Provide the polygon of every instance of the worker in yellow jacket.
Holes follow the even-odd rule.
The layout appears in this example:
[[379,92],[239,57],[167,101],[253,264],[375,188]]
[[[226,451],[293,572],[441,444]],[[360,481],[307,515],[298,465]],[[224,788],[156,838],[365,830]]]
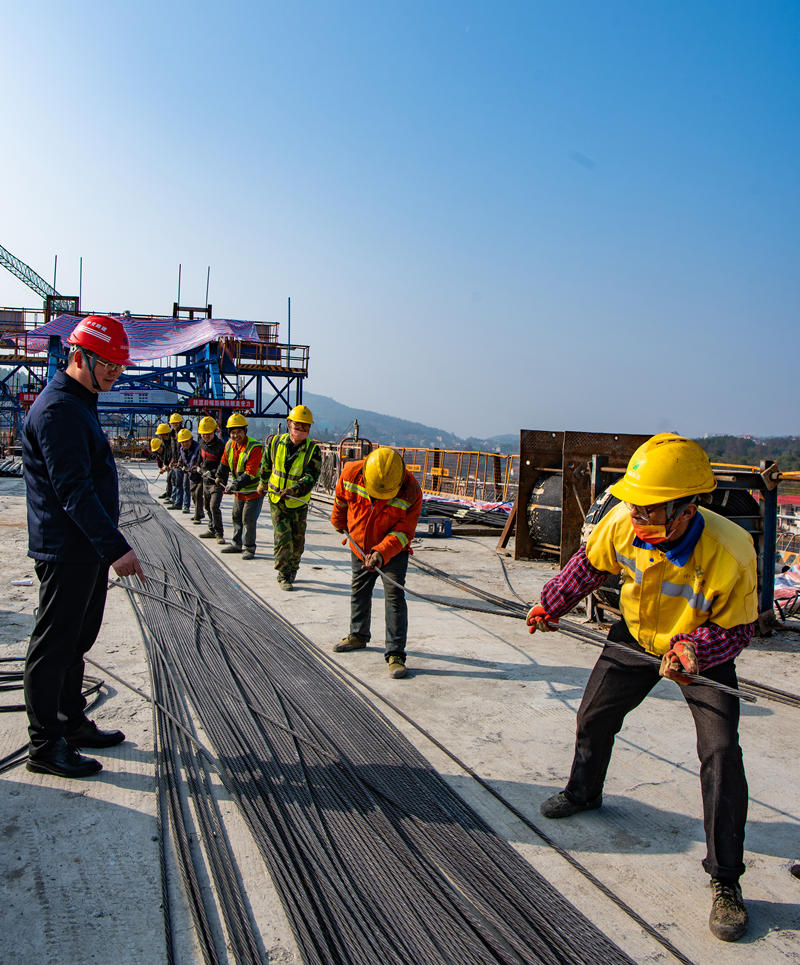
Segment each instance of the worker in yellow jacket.
[[[622,619],[609,629],[608,640],[628,648],[606,646],[591,673],[578,713],[575,752],[570,778],[564,790],[542,803],[541,812],[547,818],[564,818],[601,806],[603,786],[615,738],[627,713],[639,704],[662,676],[678,681],[696,726],[707,849],[703,867],[711,877],[713,896],[709,925],[714,936],[732,942],[745,933],[749,921],[738,880],[744,871],[743,850],[748,791],[738,734],[739,699],[719,689],[689,681],[685,673],[698,674],[735,689],[737,682],[734,659],[752,638],[757,612],[757,563],[752,538],[735,523],[697,505],[700,497],[717,487],[708,457],[697,443],[669,432],[653,436],[633,454],[623,479],[611,487],[611,494],[622,500],[599,523],[561,572],[544,586],[539,603],[528,614],[529,631],[557,629],[558,619],[604,582],[610,573],[622,576],[620,603]],[[661,657],[660,668],[645,655]]]

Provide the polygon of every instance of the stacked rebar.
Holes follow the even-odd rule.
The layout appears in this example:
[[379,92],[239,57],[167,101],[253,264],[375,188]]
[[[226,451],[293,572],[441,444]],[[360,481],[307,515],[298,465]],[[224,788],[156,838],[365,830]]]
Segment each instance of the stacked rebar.
[[[143,484],[123,474],[125,533],[145,565],[148,582],[144,592],[131,586],[131,597],[146,631],[156,698],[169,713],[158,712],[159,770],[170,784],[168,809],[173,824],[192,819],[175,790],[181,769],[189,767],[188,788],[203,840],[213,845],[207,859],[218,897],[219,914],[238,961],[258,961],[260,952],[212,793],[207,766],[196,751],[194,718],[212,743],[222,781],[237,802],[274,881],[306,963],[534,963],[630,962],[627,956],[557,892],[459,798],[408,741],[322,662],[312,643],[280,615],[242,590],[215,559],[166,513],[156,512]],[[195,921],[207,961],[217,961],[215,909],[203,906],[197,885],[198,870],[185,830],[177,845],[187,891],[196,893]]]

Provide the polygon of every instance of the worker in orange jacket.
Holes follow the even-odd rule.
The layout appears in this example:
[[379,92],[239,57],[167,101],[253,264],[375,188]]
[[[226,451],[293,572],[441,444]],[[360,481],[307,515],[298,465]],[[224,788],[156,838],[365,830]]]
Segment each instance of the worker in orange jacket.
[[405,655],[408,620],[404,586],[411,544],[422,507],[422,491],[415,478],[406,468],[400,455],[391,448],[382,447],[368,454],[366,459],[345,464],[336,486],[331,523],[341,533],[349,532],[351,555],[351,587],[350,632],[333,650],[343,652],[365,648],[370,639],[372,592],[380,569],[385,594],[385,656],[390,676],[398,678],[406,676]]

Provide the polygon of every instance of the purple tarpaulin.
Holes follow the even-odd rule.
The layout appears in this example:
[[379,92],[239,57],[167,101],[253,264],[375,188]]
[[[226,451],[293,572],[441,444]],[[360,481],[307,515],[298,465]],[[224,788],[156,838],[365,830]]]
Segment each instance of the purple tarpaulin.
[[[131,359],[135,362],[144,362],[182,353],[214,340],[227,337],[248,341],[260,341],[255,322],[229,319],[177,319],[169,317],[153,318],[119,318],[123,324],[129,338]],[[78,316],[63,314],[46,324],[26,333],[28,349],[34,351],[46,351],[48,336],[58,335],[64,343],[80,320]],[[10,333],[5,337],[19,341],[23,336],[17,333]]]

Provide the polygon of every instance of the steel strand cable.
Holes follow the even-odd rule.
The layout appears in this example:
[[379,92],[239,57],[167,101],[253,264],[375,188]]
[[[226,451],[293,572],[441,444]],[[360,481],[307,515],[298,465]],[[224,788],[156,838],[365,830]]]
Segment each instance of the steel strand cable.
[[185,609],[184,611],[184,617],[186,616]]

